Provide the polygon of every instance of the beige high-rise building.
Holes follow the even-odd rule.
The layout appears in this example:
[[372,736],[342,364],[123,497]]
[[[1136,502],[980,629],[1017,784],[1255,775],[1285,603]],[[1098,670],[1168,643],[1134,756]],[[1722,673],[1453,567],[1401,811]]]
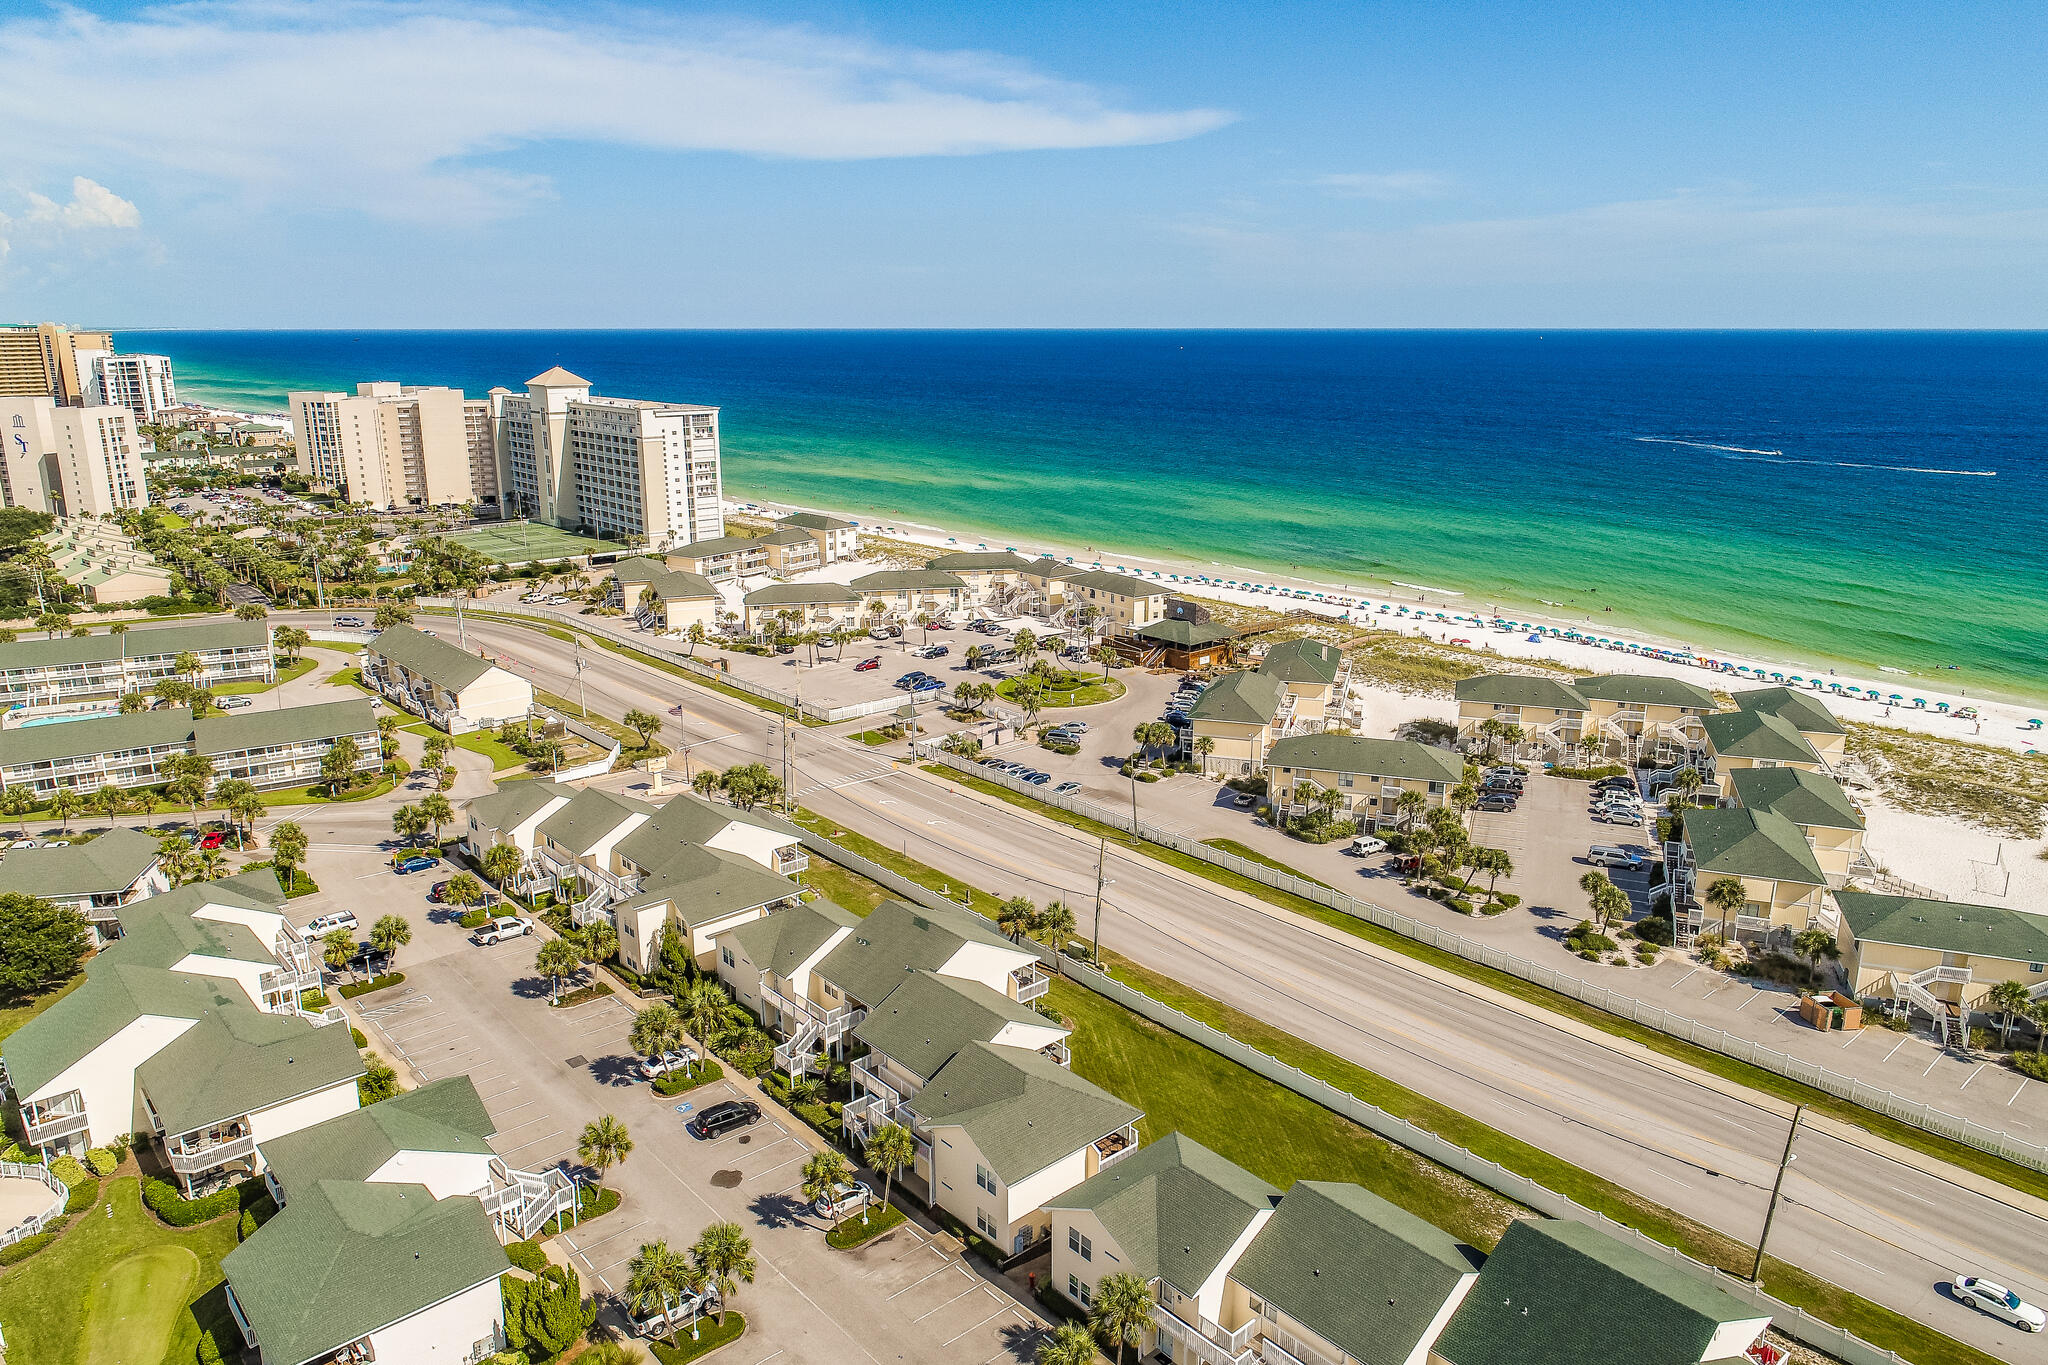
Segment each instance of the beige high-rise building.
[[68,406],[86,403],[90,384],[90,356],[82,370],[78,352],[105,354],[112,351],[111,337],[107,333],[77,331],[61,323],[0,325],[0,397],[48,397]]
[[5,440],[5,454],[0,459],[0,496],[8,505],[76,517],[89,517],[149,505],[143,455],[150,447],[138,434],[135,414],[124,406],[61,406],[52,397],[0,398],[0,438]]
[[507,512],[663,550],[724,535],[717,407],[593,396],[589,382],[556,366],[529,381],[524,395],[493,388],[490,400],[496,420],[503,497]]
[[387,509],[405,504],[434,505],[496,499],[495,448],[491,447],[488,488],[478,489],[478,452],[486,447],[488,403],[470,404],[459,390],[446,387],[407,387],[394,382],[359,383],[356,393],[298,391],[290,394],[300,472],[317,484],[343,490],[350,501]]

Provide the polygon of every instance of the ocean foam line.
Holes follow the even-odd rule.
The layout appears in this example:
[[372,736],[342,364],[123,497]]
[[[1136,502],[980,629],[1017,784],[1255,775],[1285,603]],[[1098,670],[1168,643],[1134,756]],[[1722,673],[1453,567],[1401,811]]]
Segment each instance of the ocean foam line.
[[1640,436],[1635,438],[1638,442],[1657,443],[1754,455],[1783,455],[1781,450],[1753,449],[1720,444],[1670,438]]
[[1394,586],[1410,588],[1419,591],[1440,593],[1447,596],[1460,597],[1465,596],[1463,592],[1446,588],[1394,580],[1389,580]]

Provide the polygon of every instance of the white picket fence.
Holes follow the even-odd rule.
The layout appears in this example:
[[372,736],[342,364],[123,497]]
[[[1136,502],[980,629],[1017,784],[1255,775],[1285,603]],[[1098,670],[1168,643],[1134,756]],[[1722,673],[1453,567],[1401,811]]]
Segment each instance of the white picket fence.
[[[1510,974],[1660,1032],[1800,1082],[1873,1111],[2037,1170],[2048,1170],[2048,1149],[1857,1079],[1609,989],[1298,876],[1209,847],[1181,833],[1140,821],[1135,829],[1142,838],[1474,962]],[[1063,796],[934,749],[925,755],[930,761],[1128,832],[1134,828],[1130,812],[1072,796]]]
[[43,1165],[28,1163],[0,1162],[0,1179],[12,1178],[37,1180],[53,1194],[52,1202],[40,1211],[6,1229],[0,1229],[0,1249],[40,1233],[53,1221],[63,1214],[69,1199],[69,1190],[58,1177]]

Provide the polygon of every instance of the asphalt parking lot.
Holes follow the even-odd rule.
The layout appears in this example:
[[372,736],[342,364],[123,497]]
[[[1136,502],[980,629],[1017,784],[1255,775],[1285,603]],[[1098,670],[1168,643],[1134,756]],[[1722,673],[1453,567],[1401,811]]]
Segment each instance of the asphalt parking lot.
[[[834,1252],[823,1242],[824,1225],[801,1200],[801,1165],[821,1141],[744,1081],[727,1078],[667,1100],[631,1075],[631,1006],[618,995],[556,1010],[547,1004],[547,985],[532,969],[539,939],[530,937],[489,947],[455,946],[411,964],[405,984],[358,1000],[364,1028],[411,1072],[408,1082],[468,1074],[500,1130],[491,1144],[511,1165],[532,1171],[556,1165],[589,1180],[575,1153],[583,1124],[604,1113],[617,1115],[633,1136],[634,1152],[605,1179],[626,1196],[619,1209],[554,1240],[555,1255],[574,1264],[590,1291],[608,1294],[623,1287],[627,1263],[643,1243],[661,1238],[686,1247],[712,1220],[737,1220],[754,1240],[759,1273],[733,1300],[752,1324],[743,1345],[729,1351],[735,1365],[755,1365],[773,1358],[927,1362],[1029,1362],[1045,1327],[1036,1317],[963,1258],[956,1241],[907,1223],[855,1253]],[[683,1127],[689,1114],[738,1095],[763,1104],[760,1122],[712,1142],[698,1142]]]

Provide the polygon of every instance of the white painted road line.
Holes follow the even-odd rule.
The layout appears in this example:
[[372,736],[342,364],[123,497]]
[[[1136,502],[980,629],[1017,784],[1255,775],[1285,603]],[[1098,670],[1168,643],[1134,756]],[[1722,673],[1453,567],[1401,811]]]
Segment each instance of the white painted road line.
[[995,1317],[1001,1316],[1007,1309],[1007,1305],[996,1309],[985,1317],[951,1339],[942,1344],[942,1349],[951,1346],[965,1336],[977,1330]]
[[979,1286],[978,1280],[974,1285],[946,1300],[911,1321],[916,1322],[921,1322],[926,1318],[949,1307],[960,1299],[974,1293]]
[[890,1300],[922,1284],[927,1280],[955,1267],[950,1260],[936,1269],[930,1272],[888,1296]]
[[1910,1033],[1903,1035],[1888,1054],[1884,1060],[1887,1062],[1910,1040]]

